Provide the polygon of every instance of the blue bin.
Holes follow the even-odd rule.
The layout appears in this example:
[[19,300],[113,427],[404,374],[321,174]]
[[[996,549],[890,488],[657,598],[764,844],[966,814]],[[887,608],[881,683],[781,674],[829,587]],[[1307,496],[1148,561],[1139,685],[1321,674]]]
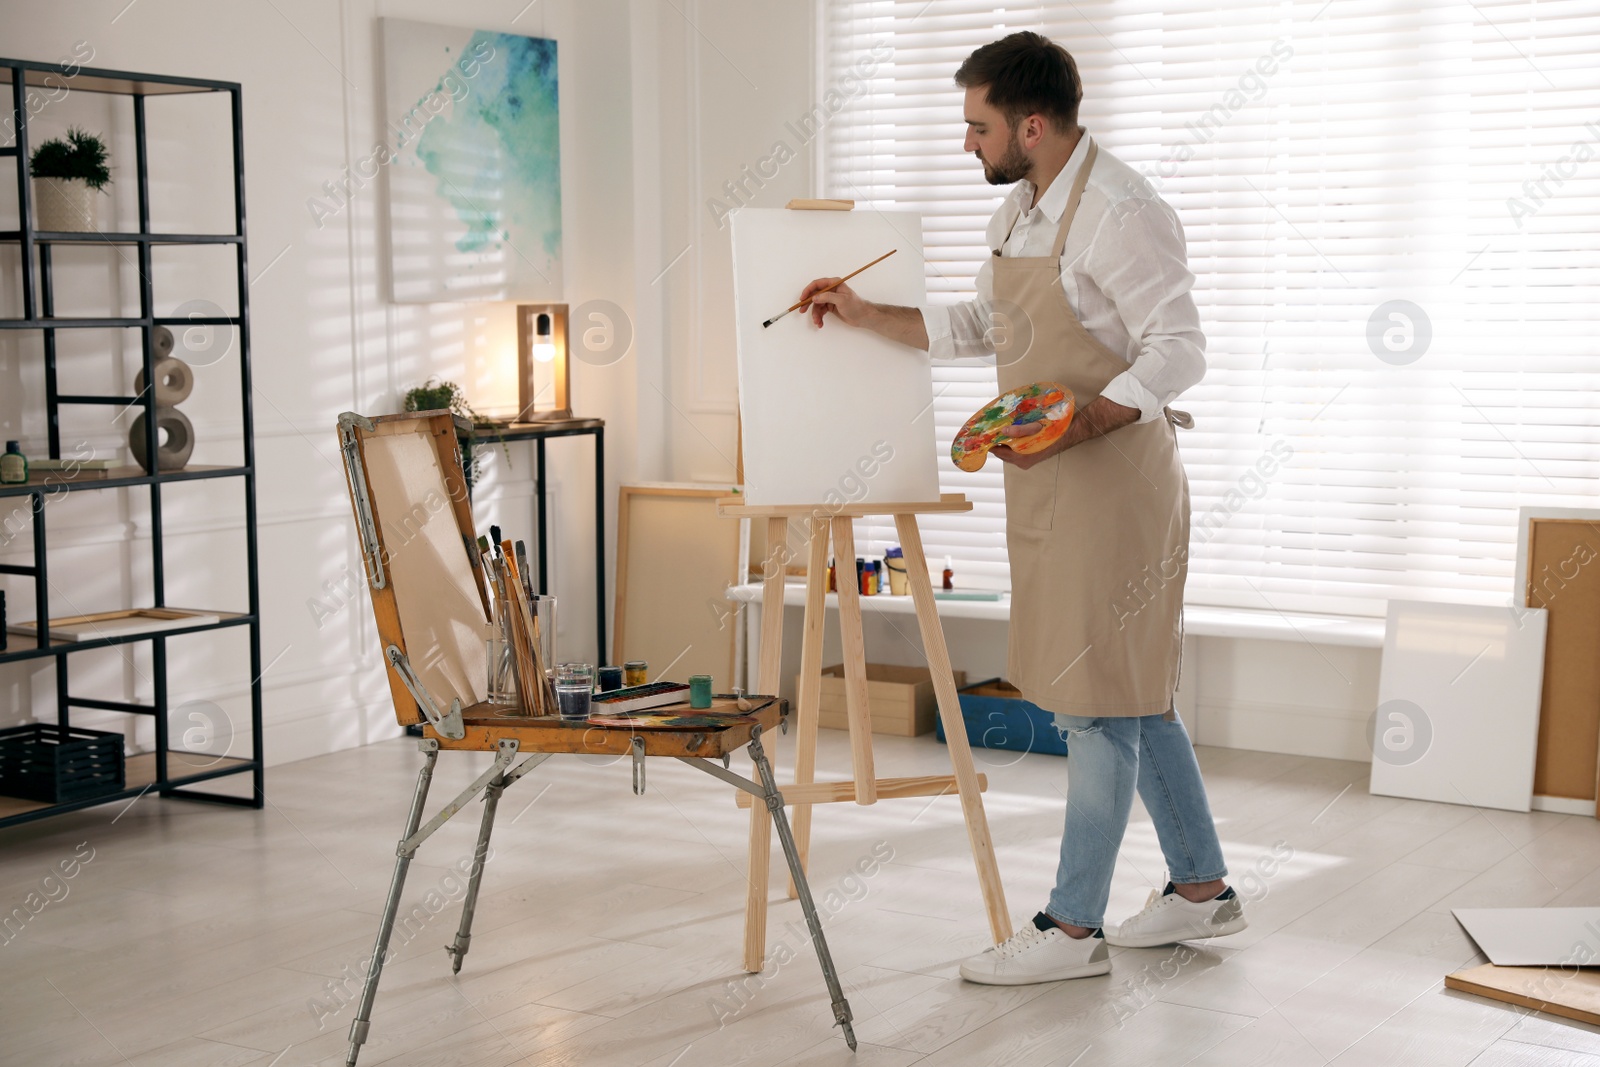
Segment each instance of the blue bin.
[[[1054,716],[1021,697],[1017,689],[999,679],[992,679],[959,689],[959,699],[970,746],[1067,756],[1067,745],[1056,726]],[[936,737],[942,744],[946,739],[942,720],[936,723]]]

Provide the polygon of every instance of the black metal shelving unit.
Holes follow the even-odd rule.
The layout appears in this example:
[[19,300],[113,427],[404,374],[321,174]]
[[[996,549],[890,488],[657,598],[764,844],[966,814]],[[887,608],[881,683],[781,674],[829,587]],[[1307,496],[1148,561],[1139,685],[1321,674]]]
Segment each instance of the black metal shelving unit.
[[[154,383],[154,329],[158,327],[236,327],[239,347],[243,462],[237,466],[190,466],[178,471],[145,473],[141,467],[117,468],[107,478],[71,481],[46,472],[23,485],[0,485],[0,502],[27,496],[32,514],[33,565],[0,565],[0,573],[32,578],[38,638],[11,634],[0,663],[54,657],[58,723],[70,726],[72,709],[97,709],[154,717],[156,751],[129,758],[126,788],[120,792],[62,804],[42,804],[0,797],[0,827],[157,791],[160,796],[204,800],[259,808],[263,806],[261,647],[245,209],[241,90],[239,83],[84,68],[66,76],[57,64],[0,59],[0,72],[9,72],[16,144],[0,148],[0,158],[15,158],[20,230],[0,231],[0,245],[20,244],[22,318],[0,319],[0,329],[39,331],[43,339],[49,457],[61,459],[60,408],[65,405],[143,406],[146,456],[157,456],[158,432],[154,390],[147,387],[139,397],[63,394],[57,389],[56,333],[73,329],[138,328],[142,337],[144,382]],[[240,478],[244,494],[248,611],[216,612],[219,622],[75,642],[51,640],[46,505],[54,494],[146,488],[150,496],[152,601],[150,607],[166,607],[161,492],[167,484],[216,478]],[[135,134],[138,232],[52,233],[33,230],[30,174],[27,88],[54,88],[65,80],[73,91],[131,96]],[[234,233],[228,234],[151,233],[145,106],[148,98],[191,93],[225,93],[230,97],[233,164]],[[248,629],[251,716],[249,756],[189,758],[192,754],[169,750],[167,640],[172,637],[237,627]],[[137,250],[140,308],[137,317],[57,317],[52,272],[52,247],[73,244],[131,246]],[[155,246],[236,245],[237,314],[231,316],[167,318],[154,315],[151,249]],[[71,695],[69,665],[72,653],[139,642],[151,642],[153,694],[149,705]],[[196,783],[244,773],[252,775],[252,795],[241,797],[194,789]]]

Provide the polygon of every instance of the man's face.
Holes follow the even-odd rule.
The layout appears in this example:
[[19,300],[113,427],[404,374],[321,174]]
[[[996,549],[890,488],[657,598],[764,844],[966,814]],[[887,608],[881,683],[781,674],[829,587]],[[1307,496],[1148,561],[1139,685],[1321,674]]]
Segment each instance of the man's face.
[[974,153],[983,165],[986,180],[993,185],[1011,184],[1028,176],[1032,163],[1024,151],[1017,134],[1000,111],[988,104],[986,86],[972,86],[965,90],[964,114],[967,128],[964,150]]

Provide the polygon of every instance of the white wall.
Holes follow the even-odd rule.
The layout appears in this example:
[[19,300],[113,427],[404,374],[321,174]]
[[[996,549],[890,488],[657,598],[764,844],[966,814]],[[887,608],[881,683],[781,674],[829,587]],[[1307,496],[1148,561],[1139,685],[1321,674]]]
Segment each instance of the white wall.
[[716,205],[737,206],[726,190],[731,182],[741,202],[769,208],[810,194],[813,152],[785,125],[808,111],[812,94],[813,34],[811,4],[789,0],[680,0],[668,5],[640,0],[635,6],[637,38],[651,65],[635,67],[641,88],[653,82],[655,89],[637,100],[638,158],[657,162],[640,181],[640,236],[641,316],[648,316],[664,356],[660,379],[640,381],[641,404],[656,403],[661,419],[661,476],[679,480],[726,482],[734,480],[738,447],[731,262],[725,215]]
[[[560,43],[564,240],[567,302],[607,299],[634,314],[635,252],[630,6],[622,0],[545,0],[526,6],[468,0],[445,9],[419,2],[280,0],[277,4],[224,6],[179,0],[38,6],[3,16],[5,56],[53,62],[87,41],[93,66],[239,81],[243,87],[258,467],[267,759],[276,763],[396,734],[365,596],[349,578],[361,570],[333,432],[339,411],[397,411],[401,392],[435,374],[461,383],[478,409],[514,411],[516,398],[510,367],[514,330],[509,306],[394,306],[383,298],[382,187],[374,182],[320,227],[306,203],[377,143],[384,123],[375,19],[391,16],[555,37]],[[141,493],[115,491],[69,497],[48,507],[57,612],[148,603],[148,524]],[[241,609],[239,515],[237,483],[213,482],[213,491],[166,493],[168,602]],[[556,591],[563,604],[558,645],[563,656],[594,656],[592,472],[586,443],[550,445]],[[189,213],[227,224],[215,208],[229,169],[217,115],[197,114],[152,130],[152,184],[170,191],[154,225],[170,229]],[[609,486],[656,461],[660,444],[635,436],[637,354],[608,367],[576,366],[573,387],[580,413],[607,418]],[[241,641],[173,639],[172,699],[216,702],[242,733],[247,723]],[[130,125],[106,99],[73,92],[35,118],[35,140],[77,123],[109,131],[119,169],[109,221],[133,229]],[[44,454],[37,341],[6,338],[0,350],[0,436],[22,437],[32,453]],[[477,500],[478,523],[498,522],[513,536],[532,537],[530,453],[525,444],[492,459]],[[72,657],[74,695],[148,700],[151,670],[140,647]],[[202,371],[202,389],[189,403],[202,444],[194,462],[220,462],[239,427],[236,403],[228,407],[228,360]],[[0,725],[54,716],[54,675],[49,660],[0,668]],[[96,392],[128,391],[137,349],[107,336],[77,360]],[[134,294],[132,265],[104,255],[58,272],[63,289],[95,285]],[[101,455],[120,448],[129,420],[108,424],[105,409],[91,409],[82,434]],[[226,293],[226,271],[211,266],[167,279],[174,304],[206,282]],[[31,585],[6,577],[14,618],[31,617]],[[29,562],[27,533],[4,547],[5,562]],[[82,725],[127,721],[123,717],[80,713]],[[15,287],[15,260],[0,263],[11,293]],[[204,154],[221,150],[221,168]]]

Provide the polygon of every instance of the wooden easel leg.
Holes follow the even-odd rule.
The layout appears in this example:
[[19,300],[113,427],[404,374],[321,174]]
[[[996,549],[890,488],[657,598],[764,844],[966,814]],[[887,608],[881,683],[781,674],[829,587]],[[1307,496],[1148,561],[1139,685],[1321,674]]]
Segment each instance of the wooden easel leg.
[[[827,551],[829,543],[829,520],[814,517],[809,524],[810,542],[798,701],[794,781],[798,784],[813,783],[820,710],[821,663],[826,602]],[[796,804],[790,819],[801,869],[805,869],[808,859],[812,806],[808,804]],[[789,899],[797,899],[797,888],[791,875],[788,891]]]
[[[767,555],[763,573],[762,626],[759,671],[756,687],[760,695],[776,695],[780,689],[784,603],[783,592],[785,570],[788,560],[786,519],[772,516],[767,523]],[[770,885],[771,825],[768,813],[752,806],[749,833],[750,853],[748,875],[744,960],[745,970],[753,973],[761,971],[764,964],[768,894]]]
[[1000,943],[1011,935],[1012,929],[958,697],[915,514],[896,515],[896,525],[904,555],[920,630],[969,836],[969,840],[995,942]]
[[855,553],[852,518],[840,516],[832,519],[835,552],[841,635],[848,721],[851,740],[853,777],[856,787],[856,803],[863,805],[875,803],[877,796],[866,674],[866,656],[859,594],[854,567]]

